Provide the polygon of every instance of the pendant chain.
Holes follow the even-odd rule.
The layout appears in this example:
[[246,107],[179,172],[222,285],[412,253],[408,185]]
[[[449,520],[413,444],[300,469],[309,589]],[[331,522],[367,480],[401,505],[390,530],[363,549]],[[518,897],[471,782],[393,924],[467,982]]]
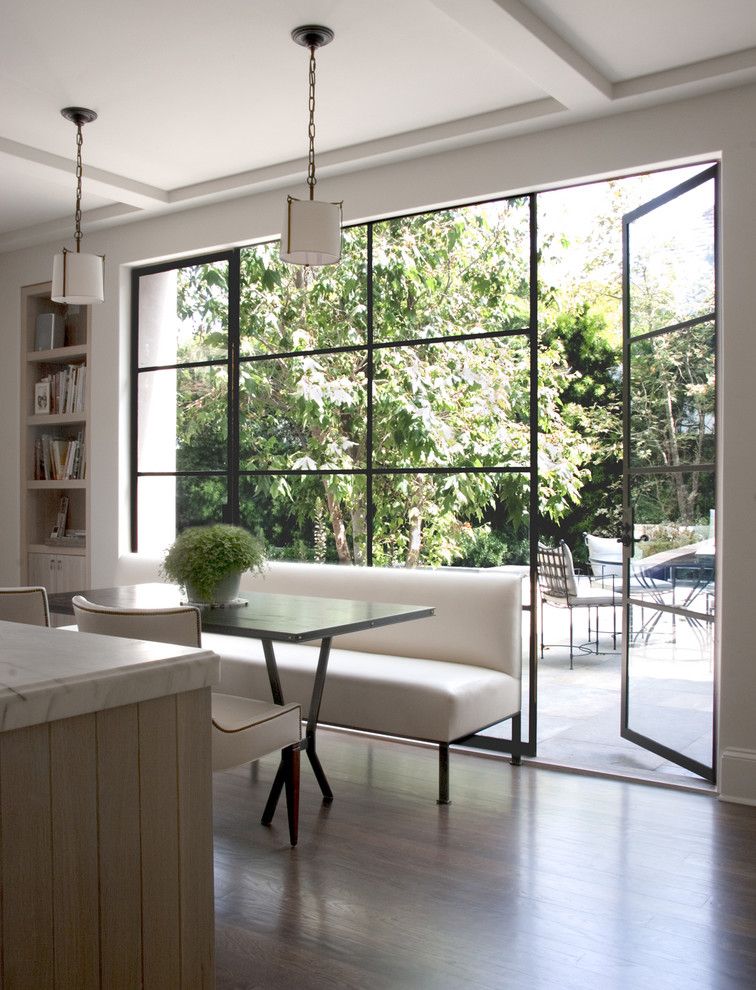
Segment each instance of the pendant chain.
[[316,184],[315,169],[315,153],[314,149],[315,131],[315,94],[316,72],[315,47],[311,45],[310,50],[309,75],[309,124],[308,129],[309,143],[308,172],[307,183],[309,187],[309,198],[314,200],[314,188]]
[[82,130],[82,126],[80,122],[77,126],[77,134],[76,141],[77,147],[76,170],[77,185],[76,194],[75,227],[76,253],[79,253],[82,236],[81,227],[81,208],[82,186],[82,156],[81,151],[83,143]]

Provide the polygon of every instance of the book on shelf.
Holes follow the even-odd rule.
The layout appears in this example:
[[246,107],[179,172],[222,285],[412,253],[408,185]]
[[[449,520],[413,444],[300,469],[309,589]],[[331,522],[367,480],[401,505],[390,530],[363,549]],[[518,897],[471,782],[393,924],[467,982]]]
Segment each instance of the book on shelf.
[[60,497],[58,508],[57,517],[50,536],[51,541],[60,539],[65,535],[68,512],[69,502],[68,496],[65,495]]
[[50,399],[48,412],[54,414],[81,413],[85,412],[86,378],[86,364],[71,364],[52,375],[48,375],[41,379],[38,385],[49,384],[50,390]]
[[39,480],[63,481],[84,479],[86,467],[84,434],[81,430],[75,438],[65,438],[44,434],[35,440],[34,479]]

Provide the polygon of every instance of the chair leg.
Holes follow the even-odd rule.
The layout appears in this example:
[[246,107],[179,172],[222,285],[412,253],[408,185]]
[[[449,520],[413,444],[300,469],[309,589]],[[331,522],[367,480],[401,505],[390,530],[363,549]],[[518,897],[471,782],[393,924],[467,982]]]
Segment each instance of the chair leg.
[[437,804],[441,805],[450,804],[449,791],[449,743],[439,743],[439,792]]
[[267,826],[271,824],[277,805],[282,790],[286,779],[286,772],[285,761],[282,754],[282,758],[279,764],[275,778],[265,806],[261,821],[262,824]]
[[541,599],[540,604],[540,655],[542,660],[544,657],[544,624],[543,620],[544,616],[544,606],[543,599]]
[[519,712],[512,717],[512,753],[511,764],[517,766],[521,765],[522,759],[521,730],[521,712]]
[[290,843],[292,847],[297,845],[298,835],[300,768],[300,750],[297,744],[282,751],[282,758],[285,769],[285,787]]
[[573,668],[573,610],[571,607],[569,610],[570,642],[570,670],[574,669]]

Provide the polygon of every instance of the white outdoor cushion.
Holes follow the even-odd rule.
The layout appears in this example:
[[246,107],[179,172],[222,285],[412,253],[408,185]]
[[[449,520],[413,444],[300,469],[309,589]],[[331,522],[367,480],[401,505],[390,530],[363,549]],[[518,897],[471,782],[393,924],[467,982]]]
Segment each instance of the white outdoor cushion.
[[[320,716],[322,722],[376,732],[437,741],[452,741],[520,711],[520,682],[509,674],[483,667],[333,648],[330,657]],[[261,641],[240,637],[205,633],[202,644],[221,656],[221,690],[235,695],[262,698],[271,696]],[[318,653],[318,647],[299,644],[275,643],[274,647],[285,700],[299,702],[305,712],[310,699]]]
[[574,563],[571,551],[568,545],[562,541],[561,546],[563,557],[565,572],[565,580],[567,593],[571,596],[578,596],[578,591],[577,580],[574,567]]
[[622,544],[615,539],[585,534],[585,539],[588,550],[588,554],[592,572],[596,577],[603,578],[615,576],[621,579],[622,573]]
[[294,703],[283,706],[248,698],[212,693],[212,755],[214,771],[242,765],[299,742],[301,735],[301,713],[299,705]]

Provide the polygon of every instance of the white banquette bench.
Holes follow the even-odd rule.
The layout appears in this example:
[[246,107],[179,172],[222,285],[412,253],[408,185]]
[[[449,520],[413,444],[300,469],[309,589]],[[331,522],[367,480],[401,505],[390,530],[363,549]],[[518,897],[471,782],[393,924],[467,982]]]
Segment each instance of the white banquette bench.
[[[448,757],[450,743],[459,742],[478,731],[503,720],[512,719],[513,763],[520,761],[521,660],[521,576],[494,571],[458,568],[422,569],[391,569],[272,561],[262,574],[244,574],[240,592],[283,593],[434,606],[435,616],[336,637],[331,652],[320,714],[320,723],[436,743],[439,747],[439,803],[448,803],[449,790]],[[202,643],[221,657],[221,690],[228,694],[260,699],[272,697],[260,640],[205,632]],[[280,643],[274,646],[285,700],[302,704],[303,717],[312,689],[319,645]],[[159,560],[132,553],[119,559],[115,583],[121,585],[160,580]]]

